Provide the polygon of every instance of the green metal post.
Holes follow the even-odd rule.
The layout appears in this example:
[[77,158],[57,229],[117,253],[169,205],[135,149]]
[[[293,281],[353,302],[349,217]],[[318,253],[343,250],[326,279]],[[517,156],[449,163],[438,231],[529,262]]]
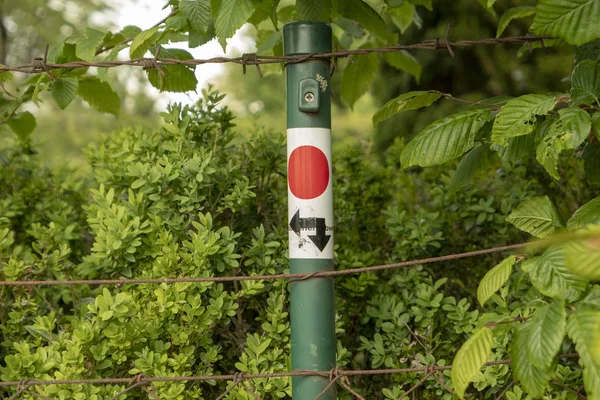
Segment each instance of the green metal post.
[[[333,270],[333,206],[331,172],[331,113],[328,60],[311,60],[306,62],[288,64],[286,70],[287,100],[288,174],[288,201],[290,253],[290,273],[308,273]],[[317,277],[291,283],[291,328],[292,370],[328,371],[335,367],[336,357],[334,295],[333,278]],[[330,52],[332,45],[331,26],[321,22],[294,22],[283,26],[284,55],[294,55]],[[311,377],[292,377],[293,400],[312,400],[324,390],[330,381],[326,378],[309,376]],[[336,399],[335,384],[320,399],[331,400]]]

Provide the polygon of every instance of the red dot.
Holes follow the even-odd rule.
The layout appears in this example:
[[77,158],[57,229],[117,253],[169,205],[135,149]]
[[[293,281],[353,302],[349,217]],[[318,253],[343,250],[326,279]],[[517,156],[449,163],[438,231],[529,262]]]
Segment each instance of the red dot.
[[297,148],[293,150],[289,158],[288,165],[288,179],[289,187],[294,196],[303,199],[311,199],[320,196],[326,189],[329,183],[329,179],[330,173],[328,160],[324,153],[317,147],[305,145]]

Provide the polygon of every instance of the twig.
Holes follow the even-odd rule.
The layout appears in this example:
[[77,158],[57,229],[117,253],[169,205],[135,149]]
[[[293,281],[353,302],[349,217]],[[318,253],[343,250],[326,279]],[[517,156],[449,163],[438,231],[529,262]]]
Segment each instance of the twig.
[[334,377],[336,378],[331,379],[327,386],[316,396],[314,400],[318,400],[335,384],[342,376],[343,375],[338,375]]
[[516,383],[514,379],[499,395],[495,398],[495,400],[499,400],[503,398],[506,394],[515,384]]
[[41,297],[50,311],[54,311],[54,307],[52,305],[46,298],[39,290],[38,288],[34,286],[33,288],[36,293]]
[[472,105],[477,105],[486,107],[501,108],[501,106],[497,104],[480,102],[475,102],[462,99],[455,97],[451,94],[438,91],[434,91],[432,92],[437,93],[447,99],[459,102]]
[[[113,400],[118,400],[120,396],[121,396],[139,387],[144,386],[152,382],[147,381],[142,381],[143,377],[143,375],[137,375],[137,376],[130,380],[129,384],[130,386],[115,395],[110,399]],[[133,384],[131,383],[136,382],[138,383]]]
[[255,390],[253,385],[252,382],[248,381],[244,381],[244,385],[247,386],[246,391],[253,397],[258,400],[264,400],[259,396],[253,391]]
[[355,391],[347,384],[341,379],[339,381],[338,379],[338,384],[340,384],[342,386],[349,392],[358,399],[361,400],[365,400],[362,396]]
[[[21,106],[27,101],[31,99],[31,95],[26,97],[22,98],[17,102],[15,106],[8,114],[4,119],[0,120],[0,124],[4,124],[5,123],[13,117]],[[2,67],[0,67],[1,71]]]
[[492,322],[485,325],[487,327],[491,329],[499,325],[505,324],[509,324],[517,322],[524,322],[534,317],[531,315],[526,317],[522,317],[518,316],[506,321]]
[[401,400],[407,397],[411,393],[423,384],[433,373],[433,371],[430,371],[418,382],[409,389],[399,400]]
[[438,374],[439,371],[436,371],[432,376],[446,391],[453,395],[455,394],[453,390],[449,387],[446,384],[444,380],[443,375],[441,378]]
[[233,384],[223,393],[214,400],[221,400],[227,396],[236,386],[244,380],[242,372],[234,375],[235,377],[233,380]]
[[430,352],[429,348],[423,344],[423,343],[413,331],[405,321],[404,324],[406,328],[407,328],[415,340],[422,346],[426,353],[428,355]]
[[565,385],[556,379],[552,379],[552,382],[557,385],[564,389],[573,393],[579,398],[584,400],[588,398],[577,391]]
[[52,400],[51,398],[36,392],[30,389],[29,389],[25,392],[35,397],[39,398],[43,400]]
[[[99,47],[96,51],[95,55],[98,55],[102,53],[112,49],[120,45],[129,43],[133,41],[133,38],[129,39],[127,39],[118,43],[106,48],[103,47],[105,43],[103,42],[101,43]],[[179,10],[174,10],[167,16],[148,29],[152,29],[155,28],[166,22],[167,19],[177,14]]]
[[11,400],[15,400],[19,398],[21,394],[22,394],[28,391],[31,386],[33,385],[30,381],[26,379],[23,379],[15,383],[17,384],[11,386],[17,386],[17,390],[14,395],[13,395],[8,399]]

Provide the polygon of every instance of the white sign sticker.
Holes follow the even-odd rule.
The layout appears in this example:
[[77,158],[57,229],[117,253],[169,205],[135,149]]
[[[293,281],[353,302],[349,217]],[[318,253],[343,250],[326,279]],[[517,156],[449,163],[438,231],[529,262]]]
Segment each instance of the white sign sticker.
[[333,212],[331,148],[331,130],[323,128],[293,128],[287,130],[288,168],[288,219],[290,258],[312,259],[317,258],[333,259]]

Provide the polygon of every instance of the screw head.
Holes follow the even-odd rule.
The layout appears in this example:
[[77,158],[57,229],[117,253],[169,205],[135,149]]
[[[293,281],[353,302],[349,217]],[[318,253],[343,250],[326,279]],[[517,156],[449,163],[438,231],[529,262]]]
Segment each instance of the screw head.
[[313,102],[315,99],[315,97],[313,93],[311,92],[307,92],[304,97],[305,101],[309,102]]

